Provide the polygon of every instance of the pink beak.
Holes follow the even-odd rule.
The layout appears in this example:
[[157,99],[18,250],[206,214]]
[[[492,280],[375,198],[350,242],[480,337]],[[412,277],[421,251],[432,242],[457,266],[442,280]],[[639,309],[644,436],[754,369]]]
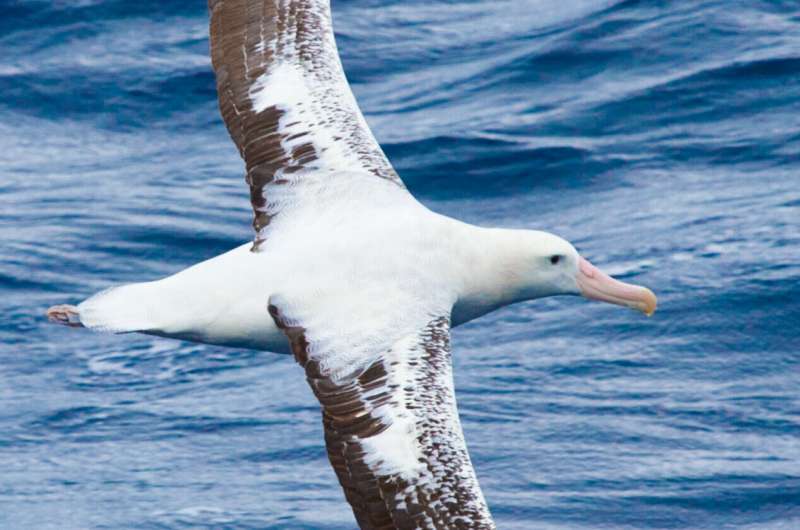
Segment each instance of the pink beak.
[[579,270],[577,276],[577,282],[583,296],[590,299],[604,301],[638,310],[650,316],[655,312],[657,305],[657,299],[653,292],[645,287],[625,283],[614,279],[601,271],[584,258],[579,256]]

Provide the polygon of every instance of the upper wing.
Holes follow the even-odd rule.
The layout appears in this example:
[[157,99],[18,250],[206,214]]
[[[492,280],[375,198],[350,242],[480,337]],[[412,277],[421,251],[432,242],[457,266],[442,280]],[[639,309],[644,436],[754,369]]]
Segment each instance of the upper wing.
[[264,230],[278,210],[268,197],[269,185],[301,181],[309,173],[352,171],[368,172],[404,187],[371,133],[358,107],[344,75],[333,35],[329,0],[209,0],[211,15],[210,29],[212,62],[216,75],[220,108],[225,123],[245,162],[255,216],[253,225],[256,231],[255,249],[264,238]]
[[333,378],[320,360],[336,353],[325,351],[332,341],[315,339],[304,325],[271,301],[269,309],[274,320],[289,338],[296,359],[305,368],[308,381],[321,404],[328,456],[361,529],[450,529],[454,528],[487,529],[495,528],[470,461],[458,417],[453,387],[449,334],[449,316],[438,317],[398,341],[387,351],[381,353],[365,371],[343,378]]

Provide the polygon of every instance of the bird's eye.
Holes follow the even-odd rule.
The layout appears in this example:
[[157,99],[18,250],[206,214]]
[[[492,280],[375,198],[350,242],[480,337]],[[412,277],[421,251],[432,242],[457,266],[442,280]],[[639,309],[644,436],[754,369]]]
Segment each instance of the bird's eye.
[[562,257],[561,255],[552,255],[550,258],[550,262],[552,265],[556,265],[557,264],[561,261]]

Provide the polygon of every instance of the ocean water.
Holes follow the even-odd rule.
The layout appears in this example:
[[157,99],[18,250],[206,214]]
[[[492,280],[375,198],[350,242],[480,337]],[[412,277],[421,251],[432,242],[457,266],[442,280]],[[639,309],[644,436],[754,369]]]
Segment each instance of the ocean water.
[[[660,309],[651,320],[612,306],[559,297],[505,308],[454,331],[456,387],[466,438],[486,496],[501,529],[797,529],[800,525],[800,10],[797,0],[358,0],[333,2],[336,32],[345,68],[368,121],[409,188],[430,208],[477,224],[546,229],[568,238],[594,263],[627,280],[648,285],[660,295]],[[347,529],[356,526],[324,453],[318,407],[297,365],[287,356],[190,344],[136,335],[111,336],[50,326],[42,316],[49,304],[79,301],[107,286],[162,277],[248,241],[251,216],[241,163],[219,117],[208,53],[205,1],[0,0],[0,529]]]

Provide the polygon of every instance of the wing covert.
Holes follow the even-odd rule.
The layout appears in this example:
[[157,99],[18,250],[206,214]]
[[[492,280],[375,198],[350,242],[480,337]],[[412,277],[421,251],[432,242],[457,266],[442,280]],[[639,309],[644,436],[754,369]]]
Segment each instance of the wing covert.
[[305,368],[307,379],[321,405],[328,456],[361,529],[495,529],[470,461],[458,416],[453,388],[448,316],[436,317],[421,329],[396,342],[364,371],[342,379],[336,379],[327,374],[318,359],[324,345],[316,342],[302,325],[271,302],[269,311],[276,323],[288,337],[297,361]]
[[210,33],[212,62],[216,75],[220,110],[229,132],[246,164],[246,175],[255,216],[253,224],[256,233],[254,249],[265,239],[264,231],[273,216],[280,212],[281,206],[269,200],[269,185],[298,183],[310,174],[350,171],[367,172],[403,187],[402,183],[370,131],[359,109],[344,75],[333,34],[329,0],[208,0],[211,14]]

